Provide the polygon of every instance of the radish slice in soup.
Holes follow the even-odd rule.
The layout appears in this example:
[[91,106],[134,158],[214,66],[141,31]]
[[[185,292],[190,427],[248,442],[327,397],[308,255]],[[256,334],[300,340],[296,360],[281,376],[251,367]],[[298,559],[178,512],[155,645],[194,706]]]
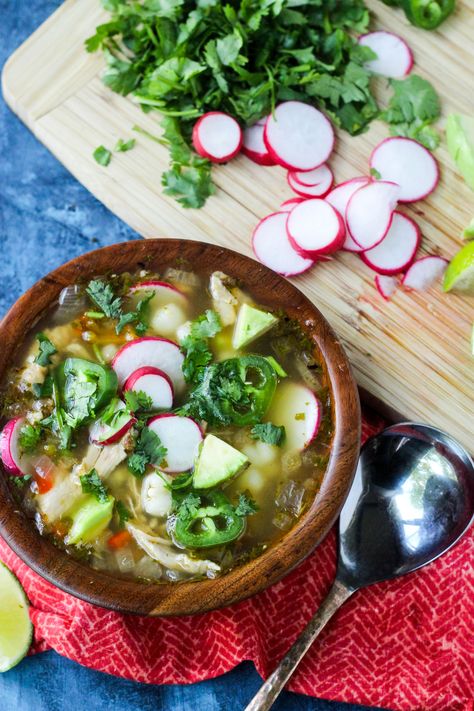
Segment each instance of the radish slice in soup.
[[284,212],[271,214],[259,222],[253,234],[252,243],[253,250],[258,260],[263,264],[278,273],[287,276],[299,274],[309,269],[315,262],[311,259],[302,257],[290,244],[286,228],[288,214]]
[[123,385],[133,372],[145,366],[156,368],[163,371],[172,381],[175,392],[182,392],[185,386],[182,368],[184,357],[176,343],[167,339],[156,337],[143,337],[127,343],[121,347],[110,364],[118,376],[119,384]]
[[22,429],[27,423],[25,417],[18,417],[9,421],[4,427],[0,435],[0,456],[4,466],[8,473],[15,476],[24,476],[32,473],[32,467],[28,457],[21,453],[19,439]]
[[151,409],[155,410],[164,409],[171,409],[173,402],[173,386],[171,381],[164,371],[158,369],[153,367],[142,367],[133,372],[126,381],[123,390],[127,391],[131,390],[137,392],[141,391],[151,398],[152,404]]
[[156,434],[167,451],[165,458],[166,466],[162,466],[163,470],[169,473],[177,473],[187,471],[192,468],[199,451],[199,447],[203,439],[203,435],[200,426],[191,418],[167,413],[153,418],[148,421],[148,427]]
[[311,105],[298,101],[287,101],[277,106],[273,113],[267,119],[264,131],[264,141],[271,156],[277,163],[290,170],[311,170],[326,162],[333,149],[334,143],[334,132],[331,124],[325,115]]
[[207,113],[200,117],[194,126],[192,136],[194,147],[198,154],[216,163],[222,163],[231,160],[240,150],[242,144],[243,136],[241,128],[235,119],[229,115],[222,112],[215,111]]
[[370,60],[365,63],[365,67],[370,71],[376,74],[395,79],[401,79],[405,77],[410,73],[414,62],[411,50],[405,41],[397,35],[386,31],[375,31],[361,36],[358,41],[360,45],[369,47],[378,57]]
[[314,393],[307,386],[294,382],[279,383],[266,418],[275,425],[284,426],[286,435],[284,445],[284,449],[303,451],[317,435],[321,419],[321,406]]
[[124,402],[118,400],[113,416],[106,422],[101,419],[96,420],[92,425],[90,429],[90,441],[95,444],[100,445],[109,445],[119,441],[134,424],[136,420],[128,411]]
[[175,303],[185,309],[188,304],[188,300],[185,294],[175,286],[166,282],[155,280],[148,280],[136,284],[129,289],[129,295],[136,295],[142,299],[146,292],[153,292],[154,296],[150,303],[153,307],[160,306],[171,303]]
[[373,248],[383,240],[391,225],[399,191],[398,185],[392,182],[382,181],[373,181],[358,189],[348,201],[345,217],[348,230],[355,242],[361,246],[364,250]]
[[438,165],[431,152],[415,140],[403,137],[392,137],[383,140],[374,150],[370,158],[370,167],[379,173],[383,181],[396,182],[399,186],[398,200],[402,202],[412,202],[426,198],[436,187],[439,180],[439,172]]

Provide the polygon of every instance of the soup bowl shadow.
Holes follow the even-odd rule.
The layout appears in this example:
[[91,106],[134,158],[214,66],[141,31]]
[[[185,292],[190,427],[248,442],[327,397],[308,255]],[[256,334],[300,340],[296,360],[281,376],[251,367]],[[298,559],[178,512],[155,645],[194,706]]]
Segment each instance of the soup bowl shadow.
[[0,383],[4,378],[25,336],[56,302],[60,292],[65,286],[101,275],[146,269],[162,273],[167,267],[192,268],[195,272],[218,270],[237,278],[257,302],[272,309],[281,309],[298,322],[324,360],[332,398],[333,436],[330,456],[321,487],[307,510],[281,540],[260,555],[218,578],[179,583],[167,582],[150,583],[123,578],[93,569],[85,563],[74,559],[42,536],[14,501],[4,470],[0,469],[0,534],[22,560],[45,579],[67,592],[88,602],[121,612],[148,615],[173,616],[200,613],[232,604],[258,593],[279,580],[308,556],[328,533],[339,513],[352,482],[360,447],[360,408],[357,388],[347,359],[339,340],[317,308],[291,283],[253,260],[230,250],[201,242],[173,239],[154,239],[117,244],[85,254],[63,265],[40,280],[18,299],[0,324]]

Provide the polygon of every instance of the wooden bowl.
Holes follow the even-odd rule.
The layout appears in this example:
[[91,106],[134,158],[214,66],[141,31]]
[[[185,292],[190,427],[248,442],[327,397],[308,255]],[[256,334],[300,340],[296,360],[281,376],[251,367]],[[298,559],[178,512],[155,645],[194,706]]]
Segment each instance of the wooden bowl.
[[203,612],[234,603],[257,593],[280,579],[306,557],[329,531],[340,511],[352,481],[360,446],[360,409],[357,389],[345,354],[338,339],[320,312],[297,288],[267,268],[248,258],[230,250],[199,242],[173,239],[157,239],[121,243],[85,254],[63,265],[40,280],[15,303],[0,324],[0,381],[2,380],[26,334],[54,303],[64,286],[108,273],[139,270],[145,268],[161,272],[167,267],[188,264],[196,271],[220,270],[239,279],[260,304],[285,311],[298,321],[320,350],[325,361],[332,394],[334,435],[331,454],[321,487],[309,509],[280,541],[257,558],[216,579],[178,583],[147,583],[120,578],[94,569],[72,558],[39,534],[34,525],[13,501],[6,478],[0,475],[0,533],[15,552],[37,573],[63,590],[91,603],[122,612],[146,615],[184,615]]

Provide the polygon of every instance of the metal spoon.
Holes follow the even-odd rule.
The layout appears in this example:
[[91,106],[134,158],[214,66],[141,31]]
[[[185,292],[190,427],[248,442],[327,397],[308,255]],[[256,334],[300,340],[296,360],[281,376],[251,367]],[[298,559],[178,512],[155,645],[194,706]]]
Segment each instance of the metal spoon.
[[392,426],[367,441],[362,449],[354,481],[340,516],[339,525],[339,557],[336,578],[325,600],[305,629],[244,711],[265,711],[270,708],[314,640],[341,605],[359,588],[413,571],[431,562],[453,546],[466,531],[474,519],[474,463],[468,453],[452,438],[434,427],[407,422]]

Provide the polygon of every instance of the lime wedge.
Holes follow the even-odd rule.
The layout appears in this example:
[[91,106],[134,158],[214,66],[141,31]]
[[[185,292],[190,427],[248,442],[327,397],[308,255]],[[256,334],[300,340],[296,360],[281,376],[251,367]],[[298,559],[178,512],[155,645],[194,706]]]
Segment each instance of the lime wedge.
[[453,289],[469,293],[474,295],[474,242],[469,242],[452,258],[445,272],[443,286],[444,291],[449,291]]
[[29,604],[23,589],[18,580],[0,560],[0,672],[4,672],[12,668],[26,655],[31,644],[33,628],[28,613]]

